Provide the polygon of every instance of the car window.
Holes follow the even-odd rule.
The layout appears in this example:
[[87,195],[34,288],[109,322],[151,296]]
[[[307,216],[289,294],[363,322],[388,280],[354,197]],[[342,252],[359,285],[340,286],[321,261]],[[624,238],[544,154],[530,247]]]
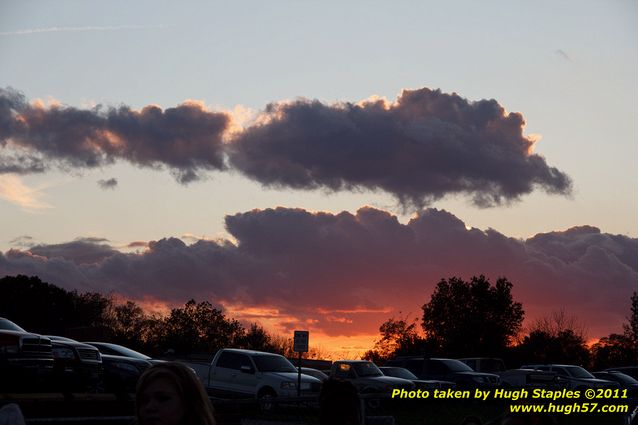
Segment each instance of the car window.
[[223,352],[218,360],[217,365],[219,367],[231,369],[236,370],[240,370],[242,366],[246,366],[253,367],[249,357],[245,355],[240,353],[230,352]]
[[356,377],[353,370],[352,369],[351,365],[346,363],[340,363],[337,367],[335,374],[336,377],[341,379],[354,378]]
[[102,354],[113,355],[120,355],[119,353],[112,349],[107,346],[100,345],[96,345],[96,347]]
[[448,370],[444,363],[438,360],[432,360],[428,362],[427,367],[427,373],[433,375],[443,375],[447,374]]
[[375,364],[371,362],[364,362],[360,363],[355,363],[354,368],[358,376],[363,377],[368,377],[383,376],[383,374]]
[[477,366],[477,361],[475,360],[463,360],[463,363],[467,364],[470,367],[475,370],[476,370]]
[[26,332],[26,331],[14,323],[9,320],[5,319],[0,319],[0,329],[13,331]]
[[291,362],[282,356],[276,355],[257,355],[253,357],[254,361],[258,370],[262,372],[297,372],[297,370]]

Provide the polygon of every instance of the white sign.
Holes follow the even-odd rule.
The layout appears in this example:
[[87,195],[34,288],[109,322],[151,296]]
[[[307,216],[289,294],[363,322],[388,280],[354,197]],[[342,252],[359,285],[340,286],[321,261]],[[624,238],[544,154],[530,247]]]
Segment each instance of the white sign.
[[299,331],[295,330],[294,333],[294,352],[308,352],[309,342],[309,331]]

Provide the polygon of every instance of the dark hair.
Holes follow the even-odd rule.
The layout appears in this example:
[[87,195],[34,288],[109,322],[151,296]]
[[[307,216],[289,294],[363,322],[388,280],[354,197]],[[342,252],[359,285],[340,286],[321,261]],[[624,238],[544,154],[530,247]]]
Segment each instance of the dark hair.
[[357,425],[360,421],[360,403],[358,393],[355,387],[351,382],[332,378],[323,381],[319,399],[320,405],[320,425]]
[[138,381],[136,391],[136,405],[135,409],[138,424],[140,424],[140,401],[143,391],[153,382],[159,379],[165,379],[168,383],[174,387],[180,398],[184,408],[184,424],[191,425],[214,425],[216,424],[213,414],[213,408],[204,388],[194,371],[184,364],[177,362],[163,362],[154,365],[145,371]]

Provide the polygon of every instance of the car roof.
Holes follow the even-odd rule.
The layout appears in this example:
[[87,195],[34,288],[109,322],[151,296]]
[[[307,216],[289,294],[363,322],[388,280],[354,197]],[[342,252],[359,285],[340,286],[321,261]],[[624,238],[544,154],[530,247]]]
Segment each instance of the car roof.
[[280,355],[281,354],[252,350],[244,349],[226,348],[222,350],[225,352],[234,352],[251,355],[264,355],[277,356],[284,357]]

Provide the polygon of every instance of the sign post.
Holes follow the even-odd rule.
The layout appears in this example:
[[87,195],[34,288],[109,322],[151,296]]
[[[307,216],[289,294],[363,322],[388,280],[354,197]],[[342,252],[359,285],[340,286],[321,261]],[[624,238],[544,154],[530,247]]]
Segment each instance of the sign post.
[[298,352],[298,371],[297,394],[298,398],[301,394],[301,368],[302,352],[308,352],[309,340],[309,331],[304,331],[294,330],[294,352]]

